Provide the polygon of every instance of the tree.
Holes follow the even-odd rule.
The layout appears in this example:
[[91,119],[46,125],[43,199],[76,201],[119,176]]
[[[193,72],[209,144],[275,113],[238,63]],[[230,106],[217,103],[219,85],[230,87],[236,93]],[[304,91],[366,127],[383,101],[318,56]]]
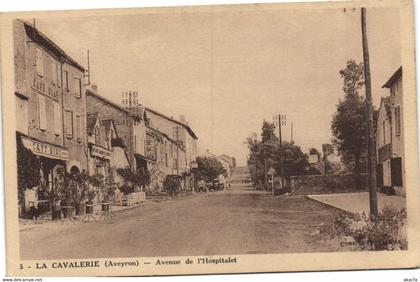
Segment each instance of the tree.
[[[285,176],[292,176],[305,174],[305,170],[309,165],[308,159],[308,155],[303,153],[300,147],[292,143],[286,142],[288,141],[283,141],[283,160],[284,170]],[[276,162],[274,166],[275,170],[280,172],[280,152],[279,145],[275,154],[275,158]]]
[[197,163],[197,174],[199,178],[204,180],[207,181],[211,181],[218,177],[220,175],[226,175],[226,171],[221,162],[215,157],[197,157],[196,161]]
[[[267,168],[272,166],[279,172],[281,168],[280,159],[280,146],[278,137],[274,135],[275,126],[265,121],[263,123],[261,136],[262,140],[260,141],[256,139],[257,134],[254,134],[245,141],[250,151],[247,163],[251,174],[251,178],[257,188],[263,183],[265,183],[266,171]],[[308,160],[308,155],[303,153],[299,146],[298,146],[293,143],[283,142],[283,158],[284,172],[286,176],[305,174],[306,170],[309,165]]]
[[354,163],[353,171],[359,180],[361,171],[361,158],[366,158],[366,151],[367,147],[366,138],[366,128],[367,124],[365,103],[363,97],[359,96],[359,91],[363,86],[364,82],[363,80],[364,74],[362,62],[358,64],[353,60],[349,60],[346,65],[345,69],[338,71],[343,81],[343,90],[345,94],[344,100],[340,99],[337,108],[337,112],[334,114],[331,126],[333,137],[332,142],[344,156],[349,156],[343,160],[348,163]]
[[263,122],[262,129],[261,138],[262,136],[262,141],[263,143],[267,143],[278,142],[278,137],[274,134],[275,127],[273,123],[270,123],[264,120]]
[[16,137],[17,147],[17,175],[18,197],[18,202],[21,208],[20,212],[23,214],[24,206],[24,197],[25,189],[30,189],[34,187],[39,186],[41,181],[41,175],[40,173],[41,163],[38,157],[34,155],[31,151],[24,146],[21,140],[21,135],[17,133]]

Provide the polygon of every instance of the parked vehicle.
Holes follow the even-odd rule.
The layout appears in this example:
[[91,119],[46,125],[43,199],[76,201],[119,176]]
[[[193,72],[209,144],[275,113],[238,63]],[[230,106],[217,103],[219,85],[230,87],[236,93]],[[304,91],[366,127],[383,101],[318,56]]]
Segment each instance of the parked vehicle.
[[199,180],[197,184],[198,188],[198,192],[207,192],[208,189],[207,188],[206,182],[202,180],[200,180],[200,182]]

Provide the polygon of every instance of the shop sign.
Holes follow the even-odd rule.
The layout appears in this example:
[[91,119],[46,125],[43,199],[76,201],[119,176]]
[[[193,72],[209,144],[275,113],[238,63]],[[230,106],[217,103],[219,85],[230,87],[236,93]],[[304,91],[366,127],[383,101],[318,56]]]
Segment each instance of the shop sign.
[[36,155],[47,157],[55,159],[66,160],[68,160],[69,156],[67,150],[60,147],[56,146],[46,143],[38,141],[22,136],[22,142],[25,147],[30,150]]
[[92,156],[101,157],[99,158],[107,159],[111,159],[112,157],[112,152],[106,149],[92,144],[91,153]]
[[46,86],[45,82],[39,79],[34,77],[32,83],[31,87],[35,90],[57,101],[59,100],[59,91],[56,89]]

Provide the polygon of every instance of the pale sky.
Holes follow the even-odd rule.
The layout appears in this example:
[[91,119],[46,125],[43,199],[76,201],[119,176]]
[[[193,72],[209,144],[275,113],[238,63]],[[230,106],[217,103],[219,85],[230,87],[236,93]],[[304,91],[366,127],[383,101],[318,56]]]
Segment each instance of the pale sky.
[[[339,98],[344,96],[338,71],[344,67],[348,59],[362,60],[362,52],[359,10],[344,13],[342,9],[314,10],[266,10],[262,9],[219,12],[212,14],[200,12],[172,12],[169,8],[167,13],[126,15],[122,16],[37,18],[36,24],[39,29],[81,64],[86,66],[86,50],[90,49],[91,81],[98,85],[99,94],[120,104],[121,91],[136,90],[140,95],[140,103],[173,117],[184,114],[199,138],[199,151],[210,149],[217,154],[227,154],[237,158],[239,166],[245,164],[248,151],[244,141],[253,131],[259,134],[263,120],[272,121],[272,116],[279,113],[287,115],[287,126],[283,130],[283,138],[290,141],[290,121],[294,126],[294,141],[306,152],[309,147],[321,148],[321,144],[331,142],[330,123]],[[367,10],[368,35],[374,103],[377,107],[381,97],[389,94],[381,87],[401,64],[399,25],[399,14],[397,9],[376,8]]]

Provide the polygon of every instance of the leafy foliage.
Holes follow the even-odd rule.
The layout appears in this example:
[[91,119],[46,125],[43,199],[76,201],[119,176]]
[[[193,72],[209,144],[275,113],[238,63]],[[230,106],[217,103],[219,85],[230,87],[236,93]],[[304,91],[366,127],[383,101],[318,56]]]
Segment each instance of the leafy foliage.
[[172,196],[176,196],[179,193],[181,185],[182,179],[182,177],[178,175],[167,175],[163,183],[164,190],[170,195]]
[[111,174],[106,177],[101,186],[101,191],[103,194],[103,202],[111,202],[115,194],[115,192],[118,187],[118,183],[116,182],[114,177],[113,174]]
[[219,176],[220,175],[226,175],[226,170],[223,166],[221,162],[215,157],[197,157],[196,161],[197,163],[197,167],[196,174],[200,180],[201,179],[202,179],[208,182],[213,180]]
[[[281,164],[280,159],[281,153],[279,144],[279,140],[274,133],[275,128],[274,125],[264,121],[262,126],[261,141],[257,139],[255,134],[247,139],[246,142],[250,152],[248,160],[248,166],[250,170],[252,180],[255,186],[259,187],[265,183],[265,168],[273,167],[279,173],[281,169]],[[303,153],[299,146],[292,142],[282,142],[283,152],[283,163],[285,176],[300,175],[306,173],[305,169],[309,166],[307,154]]]
[[23,203],[24,193],[26,188],[32,188],[40,185],[41,179],[40,171],[41,165],[39,158],[23,145],[21,139],[21,135],[17,134],[16,143],[17,141],[17,177],[18,195],[18,199],[19,203]]
[[370,217],[363,213],[361,215],[350,217],[340,213],[333,221],[336,233],[340,235],[351,236],[362,249],[371,250],[396,250],[407,249],[406,224],[407,226],[406,213],[405,209],[398,210],[392,206],[386,205],[382,211],[377,216],[371,215]]
[[119,168],[118,167],[117,172],[124,180],[126,185],[129,186],[133,185],[137,187],[143,186],[150,185],[151,179],[151,177],[148,171],[141,168],[141,169],[137,170],[134,172],[129,168]]

